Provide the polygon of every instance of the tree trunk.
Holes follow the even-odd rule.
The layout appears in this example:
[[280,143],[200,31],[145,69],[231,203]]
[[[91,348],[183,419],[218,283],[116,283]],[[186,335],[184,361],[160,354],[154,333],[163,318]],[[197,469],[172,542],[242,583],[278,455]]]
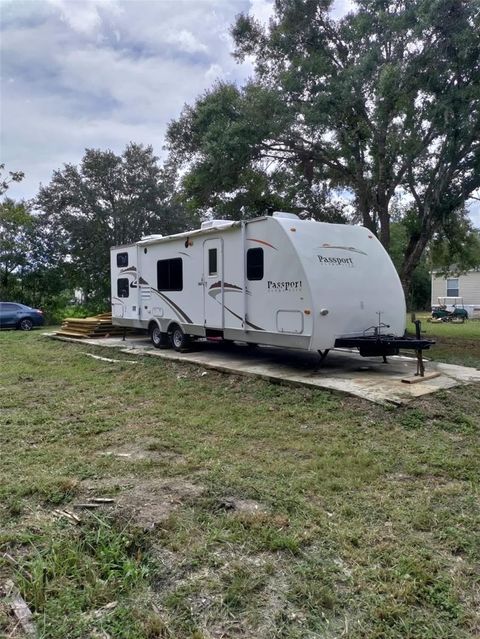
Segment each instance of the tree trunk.
[[385,160],[386,156],[386,133],[387,123],[383,123],[378,139],[378,183],[376,189],[375,200],[380,229],[379,238],[386,251],[390,249],[390,221],[389,206],[390,198],[387,191],[387,184]]
[[388,251],[390,247],[390,215],[388,211],[388,204],[386,204],[384,209],[378,212],[379,216],[380,228],[380,240],[384,248]]
[[[426,223],[422,228],[420,233],[411,237],[407,246],[404,261],[400,273],[400,278],[404,292],[408,308],[411,298],[411,290],[413,274],[419,263],[430,237],[430,233]],[[412,311],[417,309],[408,309]]]
[[369,230],[376,236],[377,234],[377,230],[375,222],[371,214],[371,208],[369,199],[367,191],[363,184],[359,184],[356,189],[356,193],[359,211],[361,215],[363,225]]

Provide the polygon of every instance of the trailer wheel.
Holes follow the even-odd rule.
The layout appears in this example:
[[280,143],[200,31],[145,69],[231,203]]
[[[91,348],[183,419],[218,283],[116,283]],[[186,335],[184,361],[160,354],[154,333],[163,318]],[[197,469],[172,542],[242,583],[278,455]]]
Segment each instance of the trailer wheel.
[[155,348],[167,348],[169,345],[168,335],[160,331],[160,329],[156,323],[152,323],[149,330],[150,338]]
[[183,352],[188,351],[191,344],[191,340],[183,331],[179,326],[175,325],[172,329],[170,336],[171,344],[174,350],[179,352]]

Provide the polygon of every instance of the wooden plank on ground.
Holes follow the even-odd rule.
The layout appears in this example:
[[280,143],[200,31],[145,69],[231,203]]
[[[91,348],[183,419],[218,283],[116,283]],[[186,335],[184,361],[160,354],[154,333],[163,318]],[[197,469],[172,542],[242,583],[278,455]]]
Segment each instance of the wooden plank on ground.
[[124,332],[124,328],[112,325],[112,320],[111,313],[104,313],[94,317],[80,318],[65,318],[60,329],[56,334],[62,336],[76,338],[90,338],[112,336],[121,336]]
[[414,384],[433,379],[440,376],[442,374],[439,372],[431,372],[433,373],[428,373],[423,376],[424,377],[418,376],[411,377],[407,378],[403,378],[402,377],[401,382],[409,384]]

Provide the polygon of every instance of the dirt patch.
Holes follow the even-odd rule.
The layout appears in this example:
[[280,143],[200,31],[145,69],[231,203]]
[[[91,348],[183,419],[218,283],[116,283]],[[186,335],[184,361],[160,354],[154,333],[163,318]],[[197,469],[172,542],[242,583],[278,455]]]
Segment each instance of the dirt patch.
[[425,484],[427,488],[432,489],[438,488],[451,490],[454,491],[458,490],[461,491],[465,488],[465,482],[458,480],[451,480],[445,477],[430,474],[420,475],[410,475],[402,473],[394,473],[386,476],[387,481],[390,481],[396,483],[410,483]]
[[[271,553],[262,553],[251,555],[235,552],[228,547],[212,549],[207,566],[200,566],[184,561],[181,555],[167,551],[162,547],[157,548],[157,555],[162,565],[167,566],[166,577],[155,585],[158,607],[167,619],[172,613],[163,604],[170,593],[181,593],[184,598],[184,608],[190,610],[194,616],[200,629],[211,639],[221,639],[227,637],[241,637],[245,639],[253,639],[270,636],[277,616],[283,609],[296,615],[286,598],[288,587],[282,558],[278,555],[273,559]],[[230,614],[217,614],[226,611],[225,604],[231,596],[235,597],[237,606],[235,617]],[[253,584],[258,579],[258,588]]]
[[110,447],[98,452],[98,455],[105,457],[110,457],[128,462],[150,461],[154,462],[159,461],[171,460],[177,462],[181,461],[184,458],[179,454],[169,448],[165,447],[156,440],[152,438],[128,443],[119,447]]
[[269,509],[263,504],[254,500],[248,499],[241,499],[233,497],[228,497],[219,501],[217,505],[217,510],[224,510],[230,512],[234,512],[250,514],[259,513],[268,513]]
[[199,497],[204,491],[203,487],[178,478],[166,479],[145,480],[137,478],[107,478],[109,479],[84,482],[84,499],[86,503],[93,497],[113,496],[114,502],[105,504],[101,504],[97,507],[116,511],[126,516],[135,524],[144,529],[153,529],[163,521],[182,504]]

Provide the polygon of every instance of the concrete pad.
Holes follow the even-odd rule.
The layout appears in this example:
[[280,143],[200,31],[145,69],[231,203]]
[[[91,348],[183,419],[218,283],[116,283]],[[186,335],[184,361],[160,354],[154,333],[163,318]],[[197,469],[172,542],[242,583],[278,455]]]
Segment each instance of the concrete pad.
[[166,360],[193,364],[227,373],[256,376],[281,383],[310,386],[341,391],[376,403],[400,405],[438,390],[480,380],[480,371],[473,368],[426,361],[426,372],[438,371],[440,376],[414,384],[403,384],[400,379],[413,376],[416,370],[416,360],[410,357],[398,356],[388,358],[389,364],[384,364],[380,358],[363,358],[356,352],[345,350],[332,350],[322,365],[316,353],[262,346],[252,350],[241,344],[227,344],[199,341],[195,343],[191,352],[179,353],[173,350],[157,350],[146,336],[129,336],[123,341],[121,337],[89,339],[76,339],[63,337],[48,333],[48,336],[59,340],[104,347],[117,348],[130,355],[145,355],[159,357]]

